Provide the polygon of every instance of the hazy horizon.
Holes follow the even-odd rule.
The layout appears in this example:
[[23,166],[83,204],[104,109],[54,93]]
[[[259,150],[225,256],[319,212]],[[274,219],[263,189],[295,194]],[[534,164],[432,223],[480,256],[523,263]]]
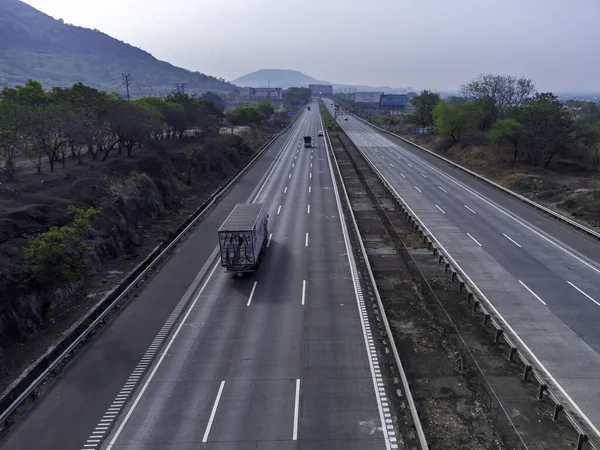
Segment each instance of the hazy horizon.
[[252,3],[242,0],[222,0],[218,3],[173,0],[167,5],[158,1],[108,0],[96,3],[71,0],[26,0],[28,4],[51,16],[79,26],[98,29],[118,39],[146,50],[157,58],[188,69],[231,80],[263,68],[297,70],[314,78],[340,84],[424,88],[453,92],[463,83],[482,73],[506,74],[532,78],[538,90],[562,93],[590,93],[600,91],[597,80],[600,62],[593,57],[600,34],[596,21],[600,14],[600,2],[577,0],[570,5],[558,0],[488,0],[484,6],[476,0],[462,0],[450,4],[441,0],[415,1],[371,0],[366,8],[353,8],[342,0],[291,2],[258,0]]

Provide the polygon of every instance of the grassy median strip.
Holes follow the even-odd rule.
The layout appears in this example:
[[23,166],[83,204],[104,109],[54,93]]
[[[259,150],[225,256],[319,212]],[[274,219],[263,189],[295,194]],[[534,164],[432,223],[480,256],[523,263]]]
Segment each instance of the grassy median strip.
[[341,128],[329,111],[326,106],[323,100],[319,99],[319,106],[322,117],[326,127],[327,131],[331,132],[336,131],[340,131]]

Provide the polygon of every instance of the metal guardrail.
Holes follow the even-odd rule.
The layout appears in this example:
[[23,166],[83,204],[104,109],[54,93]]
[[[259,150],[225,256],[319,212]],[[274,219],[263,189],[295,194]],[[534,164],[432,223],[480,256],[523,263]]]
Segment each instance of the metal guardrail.
[[377,302],[383,324],[390,343],[395,362],[399,371],[403,389],[409,406],[421,448],[421,450],[428,450],[429,448],[422,426],[416,405],[412,396],[408,379],[404,370],[389,323],[369,261],[367,252],[355,218],[347,192],[344,185],[339,165],[332,146],[330,137],[321,117],[321,121],[328,146],[326,150],[330,153],[333,161],[342,187],[345,201],[348,206],[349,214],[352,220],[352,225],[357,236],[361,252],[367,268],[368,274]]
[[[469,298],[474,303],[474,311],[478,308],[484,313],[485,323],[491,322],[496,329],[496,342],[502,336],[511,348],[511,355],[516,354],[522,361],[525,366],[524,379],[530,374],[538,380],[540,387],[538,398],[542,399],[543,393],[549,393],[555,404],[555,417],[559,411],[563,411],[579,434],[577,449],[581,449],[584,442],[588,442],[595,450],[600,450],[600,432],[596,427],[578,407],[563,388],[554,379],[551,374],[514,331],[490,301],[456,262],[409,206],[349,135],[347,135],[381,182],[386,190],[403,212],[410,217],[414,227],[421,232],[423,238],[433,250],[434,254],[439,256],[446,264],[446,271],[453,270],[453,279],[457,277],[463,287],[467,290]],[[589,436],[588,430],[593,432],[593,438]],[[562,408],[565,402],[570,408]],[[562,395],[558,396],[554,391],[558,391]]]
[[291,123],[269,140],[242,170],[223,184],[180,226],[172,239],[165,241],[159,246],[122,281],[116,289],[108,295],[76,325],[48,352],[43,356],[4,392],[0,401],[0,425],[4,423],[17,408],[54,372],[78,346],[88,338],[94,329],[106,319],[108,315],[133,293],[145,280],[151,271],[156,268],[167,258],[180,242],[191,230],[230,189],[254,164],[261,155],[270,147],[272,143],[291,128],[295,123],[300,114],[298,114]]
[[540,204],[499,184],[453,161],[426,148],[414,143],[407,139],[401,136],[379,127],[365,120],[358,116],[352,115],[357,119],[374,128],[401,140],[406,143],[439,159],[459,170],[502,191],[524,203],[550,215],[555,218],[597,239],[600,239],[600,233],[576,221],[556,212],[551,209]]

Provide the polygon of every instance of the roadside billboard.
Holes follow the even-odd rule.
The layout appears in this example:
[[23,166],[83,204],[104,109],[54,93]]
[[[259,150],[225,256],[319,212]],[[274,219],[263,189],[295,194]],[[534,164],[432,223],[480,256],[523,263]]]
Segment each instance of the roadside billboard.
[[272,100],[282,100],[282,88],[254,88],[250,87],[248,92],[250,99],[255,100],[259,100],[268,98]]
[[375,103],[379,104],[380,102],[380,97],[384,94],[381,92],[356,92],[355,95],[354,102],[357,103]]
[[381,95],[380,102],[380,107],[402,107],[406,106],[407,102],[407,94],[390,94],[388,95]]
[[313,95],[319,95],[332,96],[333,94],[333,85],[313,84],[309,84],[309,88],[311,89]]

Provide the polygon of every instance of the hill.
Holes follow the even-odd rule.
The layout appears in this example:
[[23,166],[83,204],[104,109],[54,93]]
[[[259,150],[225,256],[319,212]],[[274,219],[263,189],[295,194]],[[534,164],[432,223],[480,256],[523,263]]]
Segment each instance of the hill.
[[246,87],[271,87],[275,88],[306,87],[310,84],[332,84],[334,89],[355,89],[360,92],[378,92],[380,91],[388,93],[405,93],[404,89],[393,88],[388,86],[377,86],[338,84],[320,80],[314,78],[301,72],[293,70],[269,69],[262,69],[246,75],[244,75],[231,81],[234,85]]
[[155,94],[167,94],[173,90],[173,83],[185,83],[187,91],[194,92],[208,90],[226,92],[235,90],[235,86],[220,79],[177,67],[157,59],[147,52],[111,37],[99,31],[70,25],[53,18],[18,0],[0,0],[0,85],[12,86],[25,83],[30,78],[40,81],[45,87],[56,86],[69,86],[77,82],[111,92],[124,93],[122,73],[131,74],[131,92],[134,97]]
[[301,72],[293,70],[269,69],[262,69],[232,80],[232,83],[238,86],[251,87],[269,87],[278,88],[301,87],[306,87],[310,84],[332,84],[325,81],[320,81],[310,76],[306,75]]

